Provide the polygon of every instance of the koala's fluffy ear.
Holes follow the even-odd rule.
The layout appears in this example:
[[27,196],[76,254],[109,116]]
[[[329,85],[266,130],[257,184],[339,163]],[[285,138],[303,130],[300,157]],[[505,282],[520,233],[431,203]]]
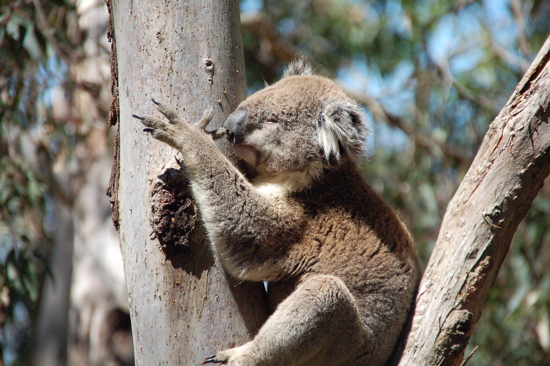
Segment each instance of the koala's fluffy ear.
[[285,70],[283,76],[283,78],[291,76],[304,75],[314,75],[314,70],[310,63],[303,57],[295,60],[291,62]]
[[359,155],[364,151],[364,142],[367,132],[363,113],[358,105],[345,101],[336,101],[328,104],[319,118],[317,127],[318,137],[318,142],[324,154],[325,160],[330,161],[331,156],[338,160],[344,155],[350,156],[352,160],[356,160]]

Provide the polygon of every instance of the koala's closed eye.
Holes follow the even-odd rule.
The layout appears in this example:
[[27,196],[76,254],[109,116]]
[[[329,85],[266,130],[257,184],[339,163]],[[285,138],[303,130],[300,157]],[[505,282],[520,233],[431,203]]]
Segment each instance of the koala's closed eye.
[[266,128],[271,129],[276,128],[279,122],[278,120],[272,117],[265,119],[264,123],[266,127]]

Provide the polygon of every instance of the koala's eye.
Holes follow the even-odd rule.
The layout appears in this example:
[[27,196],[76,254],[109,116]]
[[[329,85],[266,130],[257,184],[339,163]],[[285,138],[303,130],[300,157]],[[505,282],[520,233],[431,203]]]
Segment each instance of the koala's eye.
[[264,121],[264,123],[266,128],[273,128],[277,126],[278,122],[278,120],[272,117],[268,118]]

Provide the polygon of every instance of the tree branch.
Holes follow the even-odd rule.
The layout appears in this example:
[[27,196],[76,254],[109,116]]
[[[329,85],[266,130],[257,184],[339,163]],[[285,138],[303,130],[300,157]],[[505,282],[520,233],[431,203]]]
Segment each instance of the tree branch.
[[344,85],[340,84],[347,94],[360,103],[365,105],[371,112],[376,120],[383,121],[390,126],[396,127],[402,131],[419,146],[425,149],[429,152],[433,154],[435,149],[439,149],[445,156],[448,160],[452,160],[461,163],[467,163],[471,161],[471,156],[466,153],[466,152],[449,146],[444,143],[437,141],[420,133],[400,118],[386,111],[382,104],[375,99],[363,93],[359,93],[349,89]]
[[455,89],[459,96],[473,104],[473,105],[483,109],[487,110],[492,113],[498,113],[498,108],[495,102],[491,100],[480,94],[476,95],[469,90],[455,79],[451,72],[448,64],[444,65],[441,65],[433,60],[432,62],[439,76],[443,81],[445,83],[450,85]]
[[517,29],[517,38],[519,49],[523,53],[524,57],[528,58],[531,54],[531,48],[527,39],[525,31],[526,26],[525,21],[524,14],[522,7],[525,6],[530,9],[524,13],[529,15],[531,9],[533,5],[533,1],[523,2],[519,0],[511,0],[510,5],[514,19]]
[[444,218],[440,233],[420,286],[412,327],[400,365],[460,365],[467,344],[480,315],[488,293],[507,253],[514,233],[550,172],[550,77],[550,42],[549,38],[504,108],[491,124],[474,161],[448,208]]

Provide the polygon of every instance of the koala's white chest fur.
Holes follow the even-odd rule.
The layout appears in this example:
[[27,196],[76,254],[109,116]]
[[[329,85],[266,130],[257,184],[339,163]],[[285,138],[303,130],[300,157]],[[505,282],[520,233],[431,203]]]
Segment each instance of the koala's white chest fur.
[[254,188],[256,188],[258,192],[266,196],[276,198],[282,198],[288,195],[291,191],[286,184],[282,183],[273,183],[263,182],[261,183],[253,183]]
[[259,192],[264,195],[276,198],[283,198],[294,192],[297,192],[310,186],[315,178],[318,177],[322,169],[322,163],[320,161],[311,163],[304,171],[286,172],[254,178],[252,182],[253,187]]

